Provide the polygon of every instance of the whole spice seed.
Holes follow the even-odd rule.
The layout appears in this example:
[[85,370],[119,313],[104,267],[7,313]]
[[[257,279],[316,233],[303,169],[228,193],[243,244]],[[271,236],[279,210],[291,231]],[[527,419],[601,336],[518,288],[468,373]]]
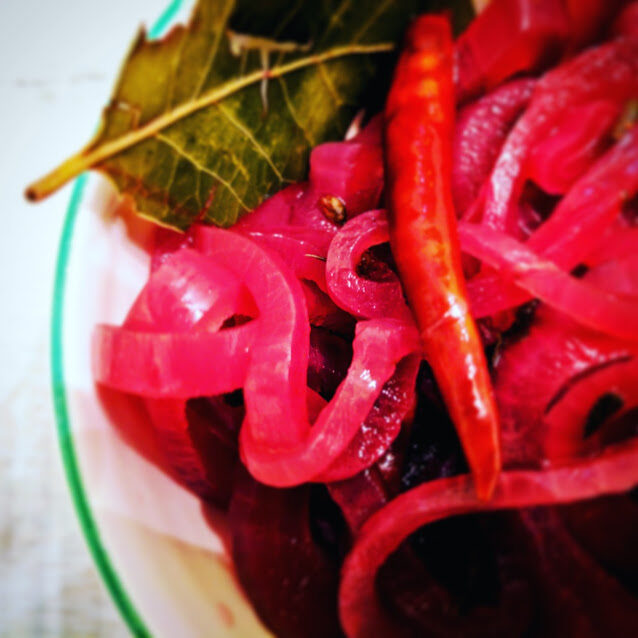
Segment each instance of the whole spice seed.
[[345,202],[340,197],[333,195],[323,195],[318,201],[318,205],[321,211],[328,220],[338,225],[344,224],[346,220],[346,209]]

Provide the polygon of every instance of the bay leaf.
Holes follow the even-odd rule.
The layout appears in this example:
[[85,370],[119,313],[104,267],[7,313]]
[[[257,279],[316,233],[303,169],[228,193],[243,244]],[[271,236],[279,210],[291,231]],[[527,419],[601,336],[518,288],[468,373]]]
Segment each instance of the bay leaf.
[[309,149],[322,141],[340,138],[354,114],[372,93],[383,96],[395,48],[409,20],[429,5],[423,0],[198,0],[188,26],[177,26],[159,41],[150,41],[142,30],[130,50],[96,136],[85,148],[27,189],[27,198],[39,200],[85,169],[94,168],[109,176],[120,190],[134,198],[139,213],[165,225],[186,229],[195,219],[227,226],[284,185],[305,178]]

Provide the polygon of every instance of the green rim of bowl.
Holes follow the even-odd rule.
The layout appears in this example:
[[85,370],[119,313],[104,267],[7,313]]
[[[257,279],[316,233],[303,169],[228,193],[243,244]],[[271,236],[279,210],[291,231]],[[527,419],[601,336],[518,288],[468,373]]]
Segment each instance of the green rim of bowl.
[[[74,228],[80,205],[87,181],[87,175],[81,175],[74,183],[62,230],[55,273],[51,328],[51,371],[53,400],[60,448],[68,484],[81,527],[96,566],[117,608],[133,635],[143,637],[150,637],[151,633],[145,625],[114,568],[102,542],[99,530],[94,519],[83,482],[73,441],[69,418],[63,361],[63,316],[66,286],[66,277]],[[149,36],[153,38],[160,36],[167,28],[183,4],[183,0],[172,0],[149,31]]]

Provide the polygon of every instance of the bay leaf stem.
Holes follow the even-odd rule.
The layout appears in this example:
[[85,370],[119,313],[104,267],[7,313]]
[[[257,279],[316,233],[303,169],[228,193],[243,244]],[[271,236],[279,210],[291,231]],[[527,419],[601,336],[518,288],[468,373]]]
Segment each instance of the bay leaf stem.
[[51,194],[77,175],[88,169],[96,166],[113,156],[147,139],[151,138],[166,128],[196,112],[264,79],[270,79],[284,76],[300,69],[350,55],[365,55],[388,52],[395,48],[395,43],[388,43],[344,45],[298,59],[274,68],[256,71],[230,80],[219,86],[215,87],[193,100],[183,103],[153,119],[144,125],[121,136],[102,143],[94,141],[85,148],[69,158],[48,174],[31,184],[25,191],[26,198],[31,201],[39,201]]

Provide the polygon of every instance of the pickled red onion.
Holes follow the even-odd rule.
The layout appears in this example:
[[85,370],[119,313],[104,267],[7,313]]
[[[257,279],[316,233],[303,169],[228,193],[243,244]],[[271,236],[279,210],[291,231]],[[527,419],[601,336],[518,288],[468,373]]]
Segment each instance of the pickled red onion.
[[517,235],[515,199],[520,192],[525,175],[524,166],[534,142],[544,138],[567,107],[599,99],[614,100],[621,104],[638,94],[638,38],[625,38],[610,42],[588,50],[550,71],[537,84],[528,109],[519,120],[506,141],[496,162],[485,191],[483,223],[492,228]]
[[[282,487],[293,485],[314,479],[344,452],[372,408],[384,384],[391,376],[398,362],[404,357],[419,350],[418,335],[414,327],[394,320],[371,320],[358,323],[353,346],[353,359],[344,382],[340,385],[334,397],[321,412],[312,428],[306,423],[306,437],[296,446],[281,447],[271,443],[265,444],[255,437],[252,418],[260,418],[262,426],[265,418],[262,414],[254,415],[247,409],[247,417],[240,436],[242,459],[253,476],[266,484]],[[255,392],[253,396],[254,400],[265,399]],[[249,389],[246,384],[247,406]],[[357,467],[352,474],[363,468]]]
[[533,296],[538,298],[582,324],[608,334],[632,341],[638,341],[638,301],[624,298],[577,279],[562,271],[552,262],[541,258],[524,244],[507,235],[492,230],[485,226],[474,225],[461,222],[458,228],[463,250],[494,268],[499,269],[505,277],[523,287]]
[[375,318],[393,318],[413,322],[412,316],[407,306],[400,283],[397,276],[393,281],[377,282],[366,279],[357,274],[356,269],[363,252],[371,246],[389,241],[388,225],[385,211],[378,210],[365,213],[351,220],[335,235],[328,252],[326,267],[326,277],[331,296],[343,309],[358,317],[370,319]]
[[[542,256],[556,263],[560,268],[571,269],[584,260],[598,257],[601,236],[619,214],[624,203],[638,192],[638,126],[634,126],[617,144],[598,160],[588,172],[578,181],[561,201],[547,221],[529,237],[525,245]],[[532,297],[529,293],[503,280],[498,274],[479,275],[468,281],[468,288],[474,302],[473,311],[476,317],[486,316],[525,302]],[[623,231],[617,239],[626,242],[625,233],[631,231]],[[617,256],[618,241],[614,241],[614,251]]]

